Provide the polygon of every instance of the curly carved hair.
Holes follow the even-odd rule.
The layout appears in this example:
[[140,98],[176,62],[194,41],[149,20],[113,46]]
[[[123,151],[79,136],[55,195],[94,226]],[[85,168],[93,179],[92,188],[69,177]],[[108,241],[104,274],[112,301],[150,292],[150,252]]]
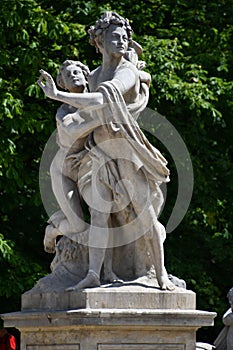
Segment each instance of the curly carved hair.
[[98,42],[103,34],[108,29],[111,24],[116,25],[118,25],[122,27],[126,30],[129,42],[130,44],[132,40],[132,35],[133,31],[129,23],[128,19],[125,19],[115,12],[108,11],[103,14],[99,20],[97,20],[95,25],[90,27],[88,31],[88,32],[90,36],[90,44],[94,46],[98,49]]
[[79,61],[69,60],[65,60],[60,67],[59,70],[58,74],[56,78],[57,85],[63,89],[66,89],[64,80],[62,74],[62,73],[66,67],[71,66],[69,65],[74,65],[81,68],[86,81],[86,84],[88,84],[88,83],[87,79],[90,73],[89,67],[83,64],[83,63]]

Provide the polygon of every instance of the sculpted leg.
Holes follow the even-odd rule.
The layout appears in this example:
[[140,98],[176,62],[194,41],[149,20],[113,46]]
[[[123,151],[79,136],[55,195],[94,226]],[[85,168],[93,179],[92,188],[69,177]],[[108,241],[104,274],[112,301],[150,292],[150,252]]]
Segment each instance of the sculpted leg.
[[89,236],[89,270],[85,278],[76,285],[73,286],[66,289],[66,291],[80,290],[82,289],[100,286],[100,274],[101,268],[103,264],[104,259],[109,237],[108,236],[108,220],[109,214],[101,213],[95,210],[91,210],[91,226]]
[[95,287],[100,285],[100,273],[104,260],[108,270],[108,277],[114,280],[118,277],[112,272],[112,254],[111,249],[107,249],[107,256],[106,253],[106,249],[111,243],[109,240],[111,236],[110,233],[112,232],[109,230],[110,224],[110,217],[112,196],[110,190],[99,183],[97,187],[99,189],[100,197],[105,199],[106,206],[104,211],[101,202],[98,202],[98,197],[93,194],[93,190],[91,184],[87,185],[83,190],[82,195],[86,202],[90,206],[91,221],[91,225],[89,235],[89,270],[87,276],[80,282],[76,285],[67,289],[67,291],[84,289],[85,288]]
[[56,240],[57,236],[61,235],[57,228],[50,224],[49,226],[48,224],[45,230],[44,242],[44,250],[48,253],[53,253],[55,252]]
[[163,226],[157,219],[158,215],[163,203],[163,196],[159,186],[155,184],[153,189],[155,194],[153,202],[151,203],[150,193],[148,189],[148,184],[147,180],[142,171],[140,171],[135,174],[135,181],[137,185],[137,188],[140,188],[140,192],[137,192],[135,196],[132,199],[133,206],[140,221],[142,228],[145,233],[150,231],[150,235],[147,234],[150,251],[155,269],[158,283],[161,289],[166,290],[173,290],[175,287],[173,283],[169,280],[165,267],[164,262],[164,248],[163,243],[166,236],[165,228]]
[[44,247],[45,251],[49,253],[53,253],[55,252],[56,240],[57,237],[60,236],[68,234],[70,231],[70,225],[67,219],[66,218],[62,218],[58,223],[57,220],[56,220],[47,226],[45,230],[44,242]]
[[124,282],[114,273],[113,268],[113,246],[114,248],[113,239],[113,233],[110,227],[108,236],[109,234],[108,248],[106,249],[104,261],[103,266],[103,275],[104,281],[113,283],[114,282],[120,282],[118,283]]
[[121,279],[114,273],[112,264],[113,254],[113,248],[108,248],[105,253],[104,264],[104,279],[105,281],[113,283],[114,282],[118,282],[120,283],[124,281]]
[[165,229],[163,225],[158,221],[153,208],[154,207],[150,206],[149,209],[150,214],[152,218],[153,224],[153,229],[152,236],[149,241],[150,243],[151,252],[152,256],[155,266],[156,274],[159,285],[162,290],[173,290],[175,289],[175,285],[169,280],[167,272],[164,265],[164,257],[163,238],[165,234]]
[[[62,174],[62,166],[64,159],[64,155],[62,152],[58,152],[53,161],[51,165],[50,170],[52,184],[52,188],[57,201],[62,211],[67,219],[69,226],[68,231],[75,232],[77,231],[80,232],[85,230],[85,223],[83,219],[83,215],[82,210],[80,203],[80,199],[76,184],[70,179]],[[66,233],[62,231],[63,235]]]

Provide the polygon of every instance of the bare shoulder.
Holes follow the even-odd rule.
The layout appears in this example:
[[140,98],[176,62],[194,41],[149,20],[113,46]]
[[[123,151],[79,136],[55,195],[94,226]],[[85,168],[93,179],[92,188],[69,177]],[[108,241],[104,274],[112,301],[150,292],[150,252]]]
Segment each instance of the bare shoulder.
[[131,98],[133,98],[138,94],[140,82],[139,76],[139,72],[135,66],[131,63],[125,60],[124,60],[122,64],[119,66],[114,75],[113,80],[120,90],[123,95],[128,94],[130,94]]
[[88,77],[88,79],[93,79],[93,77],[94,77],[99,74],[99,73],[101,70],[101,66],[98,67],[90,72],[90,73]]
[[130,71],[134,74],[137,79],[139,77],[141,82],[145,82],[148,85],[150,85],[151,80],[151,76],[150,73],[147,72],[139,69],[133,64],[130,62],[126,60],[125,60],[124,64],[119,68],[125,72],[123,73],[126,73]]
[[129,71],[133,73],[137,78],[139,76],[139,72],[135,65],[130,62],[126,60],[124,60],[122,64],[120,66],[118,70],[119,71],[129,72]]
[[88,77],[89,90],[91,91],[95,91],[97,84],[98,78],[101,70],[101,66],[100,66],[95,69],[96,70],[91,71],[91,72]]

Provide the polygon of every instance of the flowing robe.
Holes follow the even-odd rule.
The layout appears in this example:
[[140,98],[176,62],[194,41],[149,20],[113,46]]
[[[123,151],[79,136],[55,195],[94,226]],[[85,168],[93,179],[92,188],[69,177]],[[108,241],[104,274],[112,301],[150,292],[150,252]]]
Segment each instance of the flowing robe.
[[[84,147],[86,151],[80,159],[80,155],[69,153],[68,157],[72,164],[72,172],[76,168],[77,178],[77,184],[82,198],[86,186],[90,186],[93,192],[92,203],[88,203],[89,207],[96,207],[96,202],[103,212],[108,212],[110,217],[109,224],[113,233],[113,239],[112,246],[118,250],[116,265],[119,265],[119,252],[125,250],[125,255],[134,256],[131,262],[131,270],[139,271],[135,274],[139,276],[150,269],[152,262],[147,256],[148,241],[146,235],[150,234],[152,223],[151,219],[148,215],[148,207],[152,204],[158,217],[163,201],[163,196],[159,186],[169,181],[169,172],[166,159],[162,155],[147,139],[141,130],[136,120],[139,114],[146,106],[148,99],[148,87],[146,83],[140,82],[140,92],[137,100],[132,103],[127,103],[119,90],[113,81],[107,81],[100,84],[97,90],[103,94],[105,104],[83,109],[79,111],[81,117],[85,120],[91,120],[90,124],[85,121],[87,138]],[[100,126],[105,129],[106,138],[101,143],[95,144],[95,129]],[[101,194],[104,185],[112,193],[112,201],[107,204]],[[82,243],[78,233],[76,237],[71,233],[71,238]],[[127,250],[130,245],[130,255]],[[164,242],[165,235],[161,238]],[[139,270],[134,266],[139,265]],[[132,243],[134,246],[132,253]],[[113,267],[116,272],[117,268]],[[121,277],[121,273],[117,274]]]

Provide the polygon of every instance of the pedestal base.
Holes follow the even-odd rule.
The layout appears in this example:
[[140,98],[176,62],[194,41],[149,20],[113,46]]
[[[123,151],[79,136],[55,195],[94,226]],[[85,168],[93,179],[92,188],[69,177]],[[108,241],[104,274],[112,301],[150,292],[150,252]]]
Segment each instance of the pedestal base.
[[87,308],[94,309],[175,309],[190,310],[196,308],[196,296],[194,292],[181,288],[176,287],[174,291],[161,290],[157,288],[146,285],[141,285],[138,283],[131,284],[129,283],[118,286],[108,285],[96,288],[91,288],[80,291],[65,292],[65,291],[42,293],[27,292],[22,295],[22,311],[29,310],[41,310],[58,310],[81,309]]
[[168,309],[164,310],[158,309],[145,310],[133,309],[81,309],[57,312],[59,311],[47,312],[31,312],[27,311],[7,314],[3,315],[4,323],[5,327],[15,327],[19,329],[21,333],[21,350],[121,350],[195,350],[196,334],[196,330],[200,327],[213,325],[213,320],[216,315],[215,313],[193,310],[176,310]]
[[21,350],[149,350],[195,350],[196,336],[196,330],[203,326],[212,326],[215,313],[195,310],[196,296],[194,292],[181,288],[177,288],[173,291],[164,291],[157,288],[137,283],[119,286],[106,286],[88,289],[80,292],[74,291],[72,293],[63,291],[54,293],[40,293],[32,291],[22,294],[22,311],[3,315],[4,327],[17,327],[21,333]]

